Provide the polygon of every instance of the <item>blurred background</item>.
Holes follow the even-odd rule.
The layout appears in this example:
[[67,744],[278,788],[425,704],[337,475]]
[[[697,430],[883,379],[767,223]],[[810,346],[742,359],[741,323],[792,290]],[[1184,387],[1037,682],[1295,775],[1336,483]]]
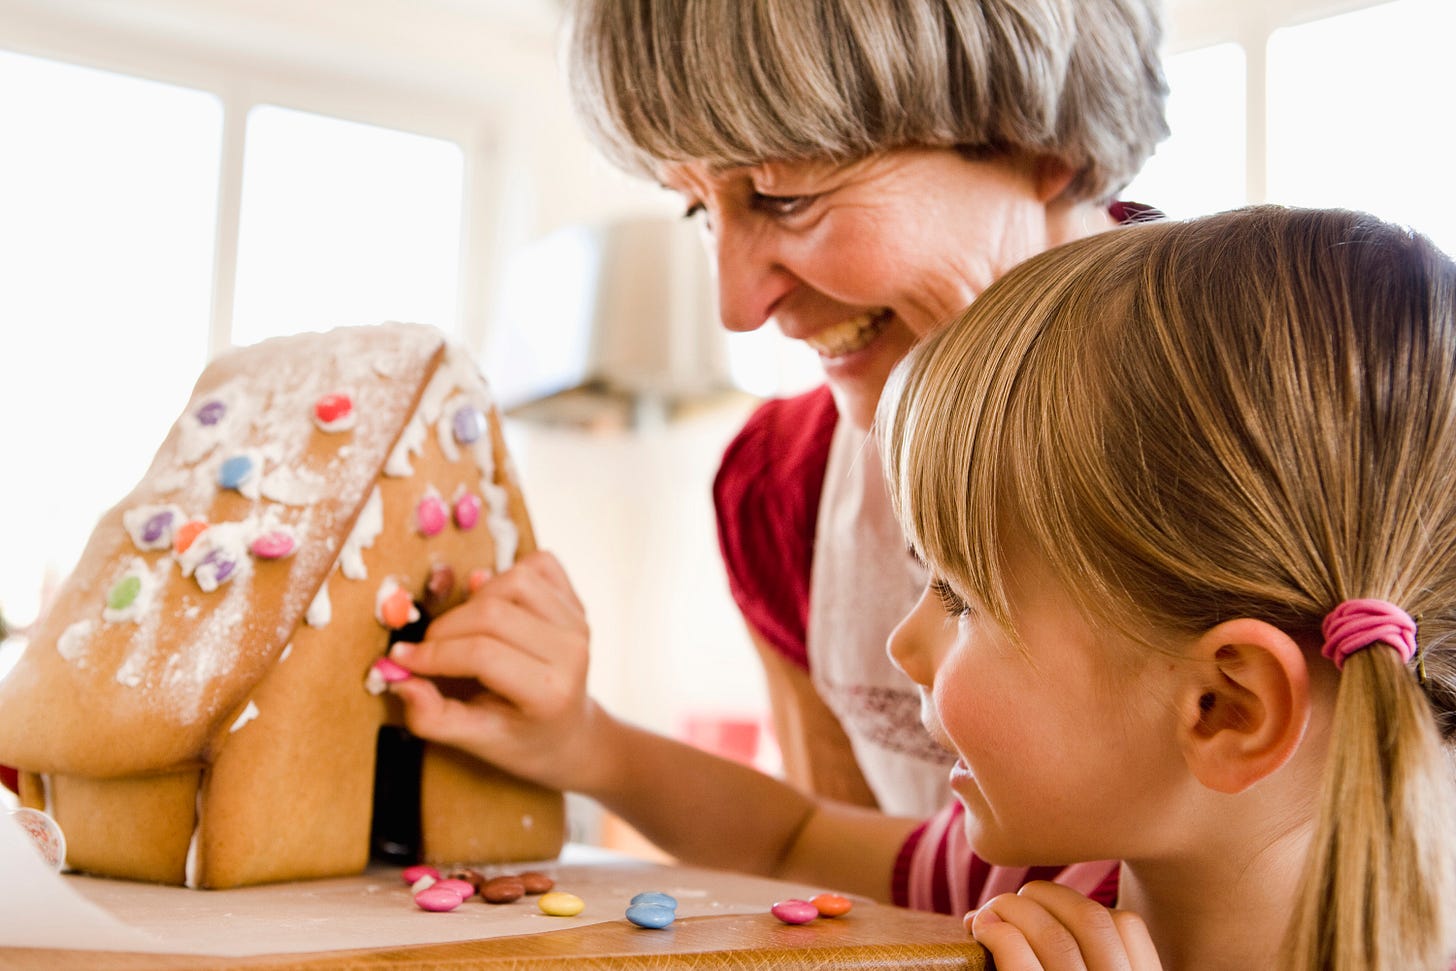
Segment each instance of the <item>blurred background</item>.
[[[584,140],[572,116],[558,59],[561,0],[0,0],[0,609],[13,634],[0,648],[3,673],[50,591],[72,566],[96,518],[137,481],[211,355],[275,335],[393,319],[432,322],[474,353],[509,414],[508,434],[542,543],[566,561],[594,625],[593,690],[614,710],[636,721],[774,770],[762,681],[718,562],[709,489],[720,451],[757,399],[817,384],[814,357],[770,332],[725,337],[716,326],[707,260],[675,196],[614,171]],[[1257,201],[1358,207],[1416,227],[1456,252],[1456,196],[1447,180],[1456,140],[1445,109],[1456,87],[1456,4],[1449,0],[1171,0],[1167,44],[1172,136],[1123,196],[1183,217]]]

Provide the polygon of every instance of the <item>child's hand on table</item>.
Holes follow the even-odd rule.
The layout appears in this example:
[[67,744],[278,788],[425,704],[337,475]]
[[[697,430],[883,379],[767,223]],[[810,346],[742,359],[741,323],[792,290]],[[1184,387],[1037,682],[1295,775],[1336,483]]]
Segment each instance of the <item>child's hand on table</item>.
[[1162,967],[1143,920],[1132,911],[1110,910],[1070,888],[1041,880],[1026,884],[1018,893],[1001,894],[966,916],[965,923],[975,940],[991,953],[998,971],[1105,971],[1160,971]]

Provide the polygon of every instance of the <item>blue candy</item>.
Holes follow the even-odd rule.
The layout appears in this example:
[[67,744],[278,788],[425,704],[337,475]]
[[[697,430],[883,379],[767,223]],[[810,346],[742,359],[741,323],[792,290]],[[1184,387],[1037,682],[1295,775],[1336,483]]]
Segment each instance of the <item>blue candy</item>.
[[640,927],[648,929],[662,929],[674,922],[675,918],[675,910],[671,907],[662,904],[646,903],[640,903],[628,907],[625,916],[632,923]]
[[662,906],[675,911],[678,905],[677,900],[668,894],[655,891],[637,893],[629,902],[629,905],[651,905]]
[[246,455],[235,455],[225,460],[220,467],[218,479],[219,483],[223,488],[234,489],[238,488],[251,477],[254,467],[252,459]]

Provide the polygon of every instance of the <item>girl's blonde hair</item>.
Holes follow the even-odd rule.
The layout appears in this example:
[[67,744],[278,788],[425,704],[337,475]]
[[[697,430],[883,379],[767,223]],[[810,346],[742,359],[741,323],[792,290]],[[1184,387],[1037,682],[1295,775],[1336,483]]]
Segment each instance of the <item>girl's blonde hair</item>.
[[915,349],[890,380],[877,418],[892,495],[909,540],[930,566],[1010,628],[1000,550],[1010,530],[1052,569],[1089,617],[1120,629],[1197,634],[1235,616],[1265,619],[1301,640],[1319,664],[1320,622],[1340,601],[1365,597],[1390,600],[1419,620],[1419,654],[1407,668],[1394,650],[1368,649],[1349,657],[1341,675],[1317,830],[1279,968],[1354,970],[1448,968],[1456,938],[1456,840],[1450,747],[1456,726],[1456,267],[1425,238],[1362,214],[1260,207],[1182,223],[1148,224],[1105,233],[1034,257],[986,291],[960,319]]
[[788,159],[856,159],[884,149],[908,146],[956,146],[979,153],[1017,152],[1058,158],[1078,173],[1066,196],[1075,201],[1107,199],[1133,178],[1167,131],[1163,113],[1166,87],[1158,54],[1161,26],[1158,0],[575,0],[568,51],[573,95],[587,130],[617,164],[650,176],[659,161],[703,161],[725,167]]

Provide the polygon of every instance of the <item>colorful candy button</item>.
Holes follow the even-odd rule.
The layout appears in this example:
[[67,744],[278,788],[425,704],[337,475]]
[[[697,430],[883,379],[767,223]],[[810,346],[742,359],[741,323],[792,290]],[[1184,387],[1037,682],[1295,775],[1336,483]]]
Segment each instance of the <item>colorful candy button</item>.
[[544,893],[553,889],[555,882],[553,878],[541,871],[526,871],[518,875],[526,894],[533,895]]
[[453,516],[456,526],[463,530],[472,529],[478,522],[482,507],[482,499],[470,493],[464,493],[457,498],[453,507]]
[[569,917],[579,915],[584,909],[585,903],[579,896],[569,893],[558,891],[554,891],[543,894],[538,901],[538,908],[544,913],[551,916]]
[[437,882],[434,886],[454,891],[463,899],[467,899],[475,894],[476,890],[475,886],[468,881],[455,878],[447,878]]
[[838,894],[825,892],[817,895],[810,900],[818,912],[820,916],[831,918],[842,916],[852,909],[853,904],[850,899]]
[[201,520],[191,520],[177,528],[173,537],[173,548],[177,554],[185,553],[200,534],[208,528],[208,524]]
[[121,611],[132,605],[141,591],[142,582],[140,577],[134,574],[129,574],[118,581],[112,587],[107,596],[106,603],[108,608],[115,611]]
[[480,439],[488,427],[485,415],[477,408],[471,405],[465,405],[457,410],[452,417],[452,429],[455,439],[462,444],[471,444]]
[[256,557],[263,559],[278,559],[286,557],[293,553],[296,545],[292,536],[282,531],[272,531],[256,537],[249,546],[250,552]]
[[502,875],[491,878],[481,885],[480,892],[482,899],[489,903],[498,904],[510,903],[521,898],[526,893],[523,881],[518,876],[510,875]]
[[663,906],[676,910],[678,903],[676,899],[670,895],[656,891],[650,891],[637,894],[629,900],[629,905],[646,905]]
[[402,588],[396,586],[381,598],[378,607],[378,619],[387,628],[397,630],[419,619],[419,614],[409,593]]
[[321,396],[315,404],[313,413],[315,422],[320,429],[326,431],[343,431],[353,426],[355,416],[351,397],[347,393],[337,392]]
[[216,425],[225,416],[227,409],[225,403],[218,399],[210,399],[198,408],[194,414],[199,424],[210,427]]
[[219,470],[218,477],[219,486],[229,489],[238,489],[250,479],[255,471],[255,466],[252,458],[247,455],[234,455],[223,461]]
[[140,532],[140,537],[143,543],[150,545],[159,544],[164,547],[169,544],[167,539],[176,517],[173,511],[164,509],[147,518]]
[[442,531],[449,519],[449,514],[442,499],[437,495],[427,495],[418,502],[416,509],[416,526],[420,534],[426,536],[434,536]]
[[[388,685],[407,680],[412,676],[410,671],[387,657],[380,657],[372,664],[365,681],[366,690],[373,695],[383,694]],[[432,867],[425,868],[411,867],[406,870],[407,874],[412,872],[416,874],[415,881],[422,875],[427,875],[437,882],[440,878],[439,873]]]
[[426,864],[417,864],[405,867],[400,876],[405,884],[414,885],[421,877],[427,875],[438,881],[440,877],[439,871],[433,866]]
[[819,912],[815,905],[802,899],[792,898],[774,903],[771,908],[771,913],[780,920],[788,924],[804,924],[819,916]]
[[414,894],[414,899],[417,905],[424,910],[434,912],[447,912],[456,909],[463,903],[464,899],[458,892],[449,888],[442,888],[438,883]]
[[659,904],[643,903],[630,906],[626,909],[625,916],[629,921],[637,926],[648,929],[663,929],[675,921],[676,913],[673,908]]

